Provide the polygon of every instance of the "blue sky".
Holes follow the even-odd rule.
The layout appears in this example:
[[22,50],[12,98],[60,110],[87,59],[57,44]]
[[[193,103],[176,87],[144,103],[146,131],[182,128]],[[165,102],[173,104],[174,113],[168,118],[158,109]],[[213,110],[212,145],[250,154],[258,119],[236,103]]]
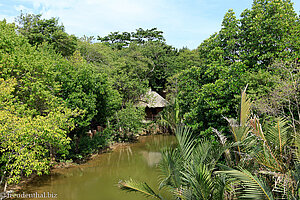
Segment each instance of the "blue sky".
[[[6,18],[8,22],[13,22],[15,17],[19,15],[21,10],[25,13],[43,14],[44,18],[58,17],[63,24],[69,34],[74,34],[79,37],[84,35],[103,36],[115,31],[124,31],[131,32],[140,27],[145,29],[156,27],[163,32],[168,44],[175,46],[177,48],[187,47],[194,50],[202,41],[221,28],[221,23],[224,15],[228,9],[233,9],[238,17],[245,8],[251,8],[252,0],[0,0],[0,20]],[[300,5],[299,0],[293,0],[295,9],[299,15]]]

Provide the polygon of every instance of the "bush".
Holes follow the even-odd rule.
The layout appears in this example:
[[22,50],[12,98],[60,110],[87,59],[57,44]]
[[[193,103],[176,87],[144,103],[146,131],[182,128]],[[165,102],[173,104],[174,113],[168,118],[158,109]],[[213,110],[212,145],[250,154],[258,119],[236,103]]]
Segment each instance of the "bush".
[[116,137],[122,138],[126,140],[127,140],[129,136],[133,136],[137,134],[141,131],[143,127],[143,123],[142,122],[145,116],[145,113],[144,108],[140,107],[136,107],[133,103],[127,103],[124,108],[115,113],[113,120],[114,122],[113,126],[115,129],[117,133]]
[[96,153],[100,150],[104,149],[109,146],[109,145],[111,138],[111,132],[106,130],[102,132],[98,132],[92,137],[88,136],[90,135],[85,135],[80,138],[79,139],[76,135],[74,138],[71,144],[71,153],[69,157],[70,158],[74,160],[81,160],[86,157],[94,153]]

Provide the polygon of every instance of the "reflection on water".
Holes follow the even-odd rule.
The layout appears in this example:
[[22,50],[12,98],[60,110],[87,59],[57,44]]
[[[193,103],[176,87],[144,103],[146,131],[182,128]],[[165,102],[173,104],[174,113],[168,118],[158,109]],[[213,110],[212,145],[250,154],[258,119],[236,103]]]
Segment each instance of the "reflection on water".
[[158,164],[161,158],[161,153],[159,152],[153,152],[141,151],[141,153],[145,159],[149,167],[157,166],[155,165]]
[[175,137],[169,136],[155,135],[157,136],[149,136],[141,137],[138,143],[131,144],[126,146],[121,146],[117,148],[112,152],[99,155],[92,160],[82,165],[66,169],[57,169],[48,176],[42,176],[24,188],[25,193],[41,193],[46,192],[57,194],[58,200],[104,200],[141,200],[145,198],[139,194],[133,193],[127,193],[118,189],[117,184],[120,180],[125,180],[131,178],[147,182],[151,186],[156,187],[159,173],[156,166],[161,158],[160,149],[175,144]]

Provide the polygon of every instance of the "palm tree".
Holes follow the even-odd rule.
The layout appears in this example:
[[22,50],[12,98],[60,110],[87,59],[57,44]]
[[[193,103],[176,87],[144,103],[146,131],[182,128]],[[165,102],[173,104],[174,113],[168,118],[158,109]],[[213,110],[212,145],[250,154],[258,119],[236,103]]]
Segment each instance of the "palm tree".
[[180,114],[180,109],[179,104],[177,99],[175,98],[173,103],[168,105],[169,106],[165,107],[163,111],[159,113],[159,118],[157,122],[159,125],[166,129],[168,129],[171,134],[174,134],[177,126],[181,124],[182,122],[182,117]]
[[[175,133],[178,143],[177,149],[166,149],[162,151],[162,160],[159,166],[162,173],[159,189],[166,188],[173,194],[174,199],[194,200],[235,199],[265,199],[270,200],[279,198],[284,199],[300,199],[300,161],[299,157],[300,153],[300,135],[296,132],[292,131],[288,121],[284,118],[279,118],[272,122],[268,122],[263,126],[260,122],[259,118],[251,113],[251,102],[244,89],[241,98],[239,120],[227,119],[234,139],[234,143],[230,143],[226,137],[216,130],[215,131],[218,135],[220,139],[220,143],[215,144],[203,139],[197,140],[192,136],[190,129],[184,126],[177,126]],[[141,183],[132,180],[120,182],[120,188],[129,191],[136,191],[155,198],[164,199],[161,195],[156,193],[145,183]],[[227,162],[227,166],[219,163],[221,163],[223,154]],[[235,155],[235,162],[232,162],[232,154]]]
[[252,199],[274,199],[274,196],[282,198],[292,199],[299,195],[299,181],[296,180],[300,175],[296,175],[295,171],[299,165],[299,134],[293,132],[289,121],[284,118],[277,118],[272,122],[268,122],[263,125],[260,122],[259,118],[251,113],[251,100],[247,97],[244,89],[241,98],[239,121],[227,119],[234,139],[237,145],[236,158],[235,166],[239,166],[235,169],[225,167],[223,171],[219,172],[220,174],[227,175],[233,183],[231,188],[239,190],[239,192],[235,192],[238,197],[252,197]]
[[[196,142],[196,138],[192,137],[190,128],[183,126],[178,126],[175,132],[178,143],[177,148],[173,149],[168,148],[162,151],[162,160],[160,164],[161,178],[159,189],[165,188],[171,192],[175,199],[198,200],[203,199],[207,200],[216,199],[224,199],[223,196],[226,185],[225,179],[220,174],[215,174],[216,166],[225,149],[230,148],[227,146],[224,147],[218,144],[214,144],[206,140],[200,140],[200,142]],[[143,194],[149,197],[164,199],[161,195],[156,193],[145,183],[130,180],[128,181],[121,181],[119,184],[121,189],[128,191],[135,191]]]

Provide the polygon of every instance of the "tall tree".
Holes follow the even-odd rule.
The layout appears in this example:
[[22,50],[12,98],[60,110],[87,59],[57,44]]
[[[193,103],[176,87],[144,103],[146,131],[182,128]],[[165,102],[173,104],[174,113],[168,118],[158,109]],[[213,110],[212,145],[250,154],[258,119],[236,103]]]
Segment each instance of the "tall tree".
[[251,10],[248,9],[244,10],[241,16],[240,50],[241,59],[250,67],[259,66],[266,66],[278,59],[288,59],[287,56],[291,59],[296,59],[299,54],[300,47],[293,44],[294,39],[299,37],[300,32],[295,32],[296,27],[299,26],[299,18],[293,8],[293,5],[290,0],[254,0]]
[[275,73],[268,69],[270,65],[277,60],[290,61],[294,61],[298,59],[299,55],[299,17],[293,9],[292,3],[288,0],[255,0],[251,9],[246,9],[241,15],[241,19],[237,19],[233,11],[229,10],[224,17],[221,30],[213,35],[202,43],[197,49],[201,61],[198,66],[183,71],[179,76],[177,86],[179,91],[178,94],[180,106],[182,108],[185,115],[186,122],[196,128],[204,130],[210,127],[226,127],[220,119],[224,116],[235,117],[234,113],[237,97],[237,95],[246,84],[249,84],[249,93],[262,95],[262,93],[271,90],[275,86],[273,75]]
[[127,32],[123,32],[121,33],[117,31],[118,32],[112,32],[108,35],[103,37],[98,36],[98,40],[114,49],[119,49],[119,50],[125,47],[128,47],[130,43],[144,44],[145,42],[150,41],[165,41],[162,31],[157,30],[157,28],[147,29],[145,30],[141,28],[137,29],[136,28],[136,32],[130,32],[132,33]]
[[175,64],[176,58],[178,55],[177,50],[173,47],[169,45],[168,46],[165,42],[157,41],[150,41],[142,45],[141,48],[142,55],[151,60],[151,62],[149,66],[149,71],[148,75],[149,85],[152,89],[160,93],[162,93],[166,86],[167,81],[168,77],[170,77],[178,72],[177,65]]
[[16,19],[18,31],[28,39],[31,45],[39,45],[45,42],[52,44],[55,50],[60,53],[64,56],[68,56],[72,55],[76,48],[77,42],[77,38],[73,35],[69,35],[66,33],[63,25],[59,25],[58,18],[43,19],[41,14],[36,15],[34,14],[25,14],[21,13],[21,15]]
[[239,61],[239,32],[240,34],[239,25],[239,21],[236,17],[235,14],[231,8],[225,15],[223,19],[222,26],[222,27],[219,33],[220,39],[220,46],[222,49],[224,53],[223,54],[223,58],[225,61],[227,65]]

